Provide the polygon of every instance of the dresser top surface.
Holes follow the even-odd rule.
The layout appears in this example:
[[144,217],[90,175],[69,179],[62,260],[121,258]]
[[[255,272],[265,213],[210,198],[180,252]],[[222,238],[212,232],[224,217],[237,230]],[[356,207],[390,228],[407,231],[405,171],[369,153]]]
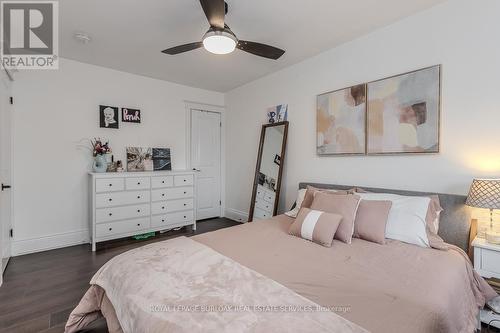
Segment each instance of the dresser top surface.
[[170,171],[157,171],[135,172],[110,172],[100,173],[90,172],[88,173],[91,177],[96,178],[114,178],[127,177],[131,177],[152,176],[150,177],[159,176],[177,175],[184,174],[194,174],[195,172],[191,170],[174,170]]

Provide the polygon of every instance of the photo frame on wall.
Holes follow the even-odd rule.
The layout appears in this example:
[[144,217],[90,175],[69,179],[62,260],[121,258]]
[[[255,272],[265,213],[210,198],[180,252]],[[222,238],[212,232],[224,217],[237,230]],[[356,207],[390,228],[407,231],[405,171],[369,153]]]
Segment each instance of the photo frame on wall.
[[405,154],[434,154],[440,151],[441,77],[441,65],[435,65],[363,84],[323,94],[317,96],[317,131],[317,155],[322,156]]
[[105,128],[118,129],[119,127],[119,118],[118,114],[119,110],[118,107],[108,106],[104,105],[100,105],[99,108],[99,118],[100,126],[101,128]]
[[367,122],[367,154],[373,155],[384,154],[402,154],[439,153],[441,88],[441,66],[437,65],[368,83]]
[[365,154],[366,100],[367,95],[366,88],[366,83],[330,92],[317,96],[317,108],[316,112],[317,122],[317,128],[316,132],[317,142],[317,154],[321,156],[328,155],[361,155]]
[[135,123],[141,123],[141,112],[139,109],[123,108],[121,110],[122,118],[122,122]]

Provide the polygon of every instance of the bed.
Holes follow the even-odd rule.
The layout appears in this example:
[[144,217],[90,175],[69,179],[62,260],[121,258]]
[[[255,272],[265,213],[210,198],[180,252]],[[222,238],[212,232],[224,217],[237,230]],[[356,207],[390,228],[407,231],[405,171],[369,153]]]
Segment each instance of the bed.
[[[476,328],[478,309],[495,293],[473,270],[465,251],[468,245],[469,217],[463,196],[439,194],[444,211],[440,222],[440,236],[451,245],[446,252],[390,240],[384,246],[355,238],[350,245],[335,240],[330,249],[287,234],[288,228],[294,220],[284,215],[196,236],[185,240],[170,240],[131,251],[112,259],[110,267],[103,267],[91,281],[92,286],[78,307],[71,313],[66,332],[75,332],[103,314],[106,318],[110,332],[120,332],[124,323],[128,331],[236,331],[264,332],[271,329],[275,331],[402,332],[472,332]],[[187,304],[201,300],[239,304],[294,304],[301,307],[317,305],[330,311],[282,311],[255,313],[249,311],[224,313],[161,313],[161,320],[169,322],[167,326],[145,326],[159,319],[143,308],[155,298],[162,304]],[[368,189],[371,191],[410,195],[426,195],[430,193],[406,192],[383,189]],[[322,188],[347,189],[353,186],[313,184]],[[216,266],[203,266],[214,257],[219,258]],[[153,270],[146,276],[137,271],[146,267]],[[185,246],[187,252],[179,256],[176,252]],[[138,312],[143,312],[143,322],[138,321]],[[162,270],[154,265],[159,263],[167,268]],[[178,255],[177,261],[165,263]],[[210,276],[215,277],[212,281],[204,281]],[[166,273],[170,282],[165,285]],[[199,270],[191,272],[193,265]],[[130,274],[130,278],[123,278],[124,274]],[[309,183],[301,183],[303,189]]]

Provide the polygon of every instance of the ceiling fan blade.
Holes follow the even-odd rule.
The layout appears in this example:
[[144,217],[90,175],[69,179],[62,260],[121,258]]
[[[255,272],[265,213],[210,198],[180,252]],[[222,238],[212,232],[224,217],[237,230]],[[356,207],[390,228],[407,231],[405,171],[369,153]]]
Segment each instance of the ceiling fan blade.
[[181,53],[187,52],[193,50],[194,50],[203,46],[203,42],[195,42],[193,43],[192,43],[181,45],[164,50],[161,52],[171,55],[175,55]]
[[220,29],[224,29],[225,5],[224,0],[200,0],[201,5],[206,16],[211,26]]
[[275,60],[279,59],[285,52],[284,50],[271,46],[264,44],[249,41],[239,40],[239,41],[236,47],[241,50],[255,55]]

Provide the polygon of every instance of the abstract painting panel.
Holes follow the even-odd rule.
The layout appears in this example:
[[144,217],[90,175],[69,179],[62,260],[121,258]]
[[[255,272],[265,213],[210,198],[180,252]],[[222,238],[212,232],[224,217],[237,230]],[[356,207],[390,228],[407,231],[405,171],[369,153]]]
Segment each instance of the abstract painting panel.
[[153,167],[152,150],[151,148],[131,147],[126,147],[127,159],[127,171],[132,172],[149,171],[153,171]]
[[162,171],[171,170],[171,156],[170,149],[168,148],[153,148],[152,150],[153,166],[154,171]]
[[366,85],[364,84],[332,92],[317,96],[317,155],[365,154],[365,130],[366,108]]
[[367,154],[422,153],[439,153],[439,128],[440,106],[440,66],[432,67],[369,83],[368,84],[367,145]]

